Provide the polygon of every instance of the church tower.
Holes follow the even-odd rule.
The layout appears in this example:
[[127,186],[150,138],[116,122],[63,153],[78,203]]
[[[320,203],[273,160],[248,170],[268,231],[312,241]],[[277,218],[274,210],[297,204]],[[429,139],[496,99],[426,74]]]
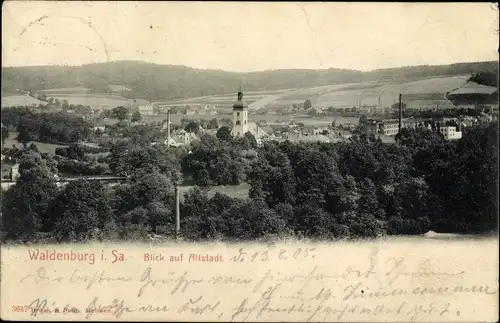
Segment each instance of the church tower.
[[238,96],[237,100],[233,105],[233,128],[232,132],[233,136],[238,137],[242,137],[248,130],[248,107],[243,101],[243,94],[240,87],[238,92]]

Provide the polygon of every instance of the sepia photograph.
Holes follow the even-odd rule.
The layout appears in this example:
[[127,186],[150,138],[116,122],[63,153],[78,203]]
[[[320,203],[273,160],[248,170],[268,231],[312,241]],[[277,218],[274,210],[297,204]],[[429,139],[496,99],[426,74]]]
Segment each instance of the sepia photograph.
[[498,202],[499,8],[495,3],[407,3],[116,1],[5,1],[2,5],[1,144],[1,180],[2,320],[177,320],[198,321],[459,322],[498,320]]

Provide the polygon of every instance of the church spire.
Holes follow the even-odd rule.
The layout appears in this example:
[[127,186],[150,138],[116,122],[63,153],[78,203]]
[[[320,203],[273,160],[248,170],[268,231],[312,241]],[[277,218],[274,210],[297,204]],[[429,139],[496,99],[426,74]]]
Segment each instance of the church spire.
[[247,105],[243,101],[243,94],[241,88],[241,84],[238,87],[238,96],[237,100],[233,105],[233,131],[232,129],[233,136],[240,137],[244,135],[248,130],[248,116]]
[[238,95],[237,100],[240,101],[243,99],[243,95],[241,85],[239,85],[238,88]]

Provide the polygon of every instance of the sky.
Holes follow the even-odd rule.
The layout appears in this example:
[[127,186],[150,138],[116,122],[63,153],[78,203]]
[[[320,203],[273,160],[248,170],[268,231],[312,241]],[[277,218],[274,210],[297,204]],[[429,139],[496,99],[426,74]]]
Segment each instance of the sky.
[[498,33],[499,9],[490,3],[375,3],[223,2],[81,2],[5,1],[2,7],[2,66],[74,65],[121,60],[138,60],[160,64],[183,65],[197,68],[244,72],[277,69],[312,69],[339,68],[363,70],[415,65],[434,65],[478,61],[498,60],[499,37]]

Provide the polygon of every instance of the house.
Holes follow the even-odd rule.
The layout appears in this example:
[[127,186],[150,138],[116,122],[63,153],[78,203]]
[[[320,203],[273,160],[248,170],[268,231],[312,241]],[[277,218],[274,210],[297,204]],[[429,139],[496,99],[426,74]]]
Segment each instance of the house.
[[112,141],[112,138],[107,134],[102,134],[102,135],[97,137],[94,139],[97,143],[99,145],[106,145]]
[[141,114],[142,115],[153,115],[154,113],[154,106],[151,104],[141,104],[138,106],[138,110]]
[[445,94],[445,98],[449,100],[454,105],[458,108],[469,108],[488,107],[492,109],[498,109],[498,88],[493,86],[484,85],[469,81],[461,87],[451,91]]
[[324,134],[326,130],[327,134],[330,130],[326,127],[319,127],[314,129],[313,129],[312,133],[315,135],[317,135]]
[[16,164],[11,167],[11,181],[14,182],[15,182],[20,175],[19,170],[19,164]]
[[109,86],[108,84],[108,91],[113,94],[116,95],[120,95],[127,92],[131,92],[131,90],[125,86],[119,85],[110,84]]
[[259,145],[261,144],[263,139],[264,139],[269,135],[263,129],[254,122],[249,122],[248,125],[248,132],[250,132],[254,137]]
[[342,130],[337,130],[333,133],[336,135],[340,138],[347,139],[351,138],[352,136],[351,132],[346,130],[344,130],[340,129]]
[[198,112],[198,114],[203,115],[217,115],[217,110],[215,106],[213,105],[204,105]]
[[288,135],[283,139],[288,140],[294,142],[315,142],[330,143],[331,141],[329,138],[323,135]]
[[378,134],[379,130],[379,122],[376,120],[372,119],[368,119],[363,124],[365,132],[366,135],[368,136],[372,134],[374,135]]
[[[399,120],[397,119],[386,119],[380,122],[379,128],[380,134],[391,136],[396,135],[399,131]],[[417,124],[417,122],[413,119],[406,119],[402,120],[402,127],[405,128],[416,128]]]
[[94,126],[93,129],[95,132],[100,131],[100,132],[104,132],[106,127],[104,126]]
[[456,140],[462,138],[462,132],[457,130],[455,126],[443,126],[438,128],[440,133],[444,136],[445,140]]
[[175,147],[185,146],[189,145],[193,142],[199,140],[198,136],[197,135],[193,133],[187,132],[183,129],[180,129],[176,131],[170,136],[170,140],[167,138],[164,142],[165,146],[166,145],[170,144],[170,146]]
[[192,116],[196,114],[196,109],[191,107],[187,107],[189,108],[186,108],[185,114],[188,116]]

